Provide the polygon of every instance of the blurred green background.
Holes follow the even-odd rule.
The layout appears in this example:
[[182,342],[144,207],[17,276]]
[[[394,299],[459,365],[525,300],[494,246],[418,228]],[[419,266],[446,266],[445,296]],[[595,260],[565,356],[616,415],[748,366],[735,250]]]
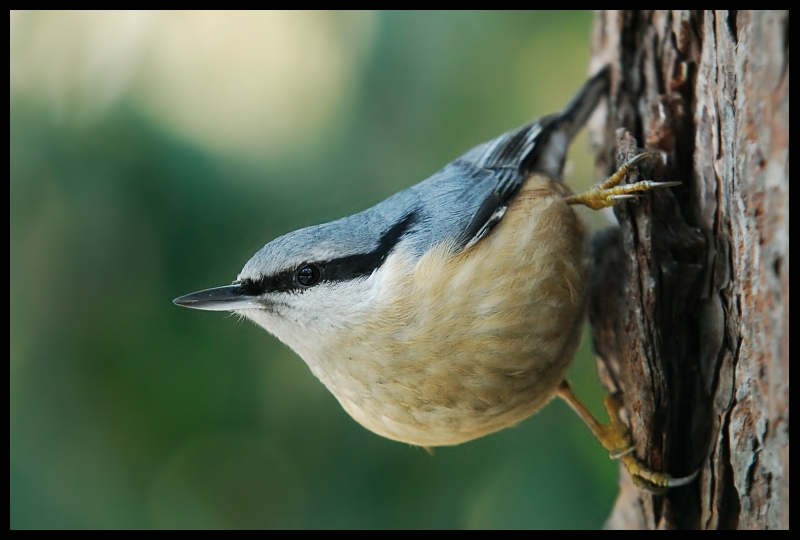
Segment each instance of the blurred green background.
[[[378,437],[352,421],[294,353],[254,325],[224,314],[184,310],[170,303],[178,295],[231,282],[246,260],[267,241],[294,228],[331,220],[367,207],[425,177],[468,148],[539,115],[560,109],[587,76],[591,13],[296,13],[10,12],[10,528],[402,527],[409,528],[600,527],[615,496],[616,467],[578,419],[559,401],[518,426],[461,446],[426,451]],[[599,413],[602,394],[586,344],[571,374],[578,394]],[[572,151],[570,183],[577,187],[592,182],[592,166],[584,135]]]

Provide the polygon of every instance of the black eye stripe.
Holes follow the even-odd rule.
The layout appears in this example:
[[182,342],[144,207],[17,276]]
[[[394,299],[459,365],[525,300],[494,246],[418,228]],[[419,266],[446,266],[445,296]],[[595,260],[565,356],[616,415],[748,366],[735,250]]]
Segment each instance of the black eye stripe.
[[380,267],[403,236],[417,220],[416,214],[410,213],[387,231],[381,235],[378,245],[373,251],[334,259],[326,263],[322,279],[326,281],[344,281],[359,277],[367,277]]
[[[408,229],[416,222],[416,215],[411,213],[398,222],[381,236],[377,246],[372,251],[360,254],[351,255],[323,262],[319,261],[305,262],[297,267],[289,270],[285,270],[269,276],[265,276],[258,280],[244,279],[241,283],[242,292],[247,295],[256,296],[271,292],[300,292],[320,282],[328,282],[345,281],[361,277],[367,277],[380,267]],[[300,271],[305,271],[307,275],[303,277],[308,284],[303,283],[300,279]]]
[[287,291],[298,288],[294,282],[294,271],[285,271],[268,277],[263,277],[259,280],[246,279],[242,280],[240,286],[243,293],[252,296],[257,296],[269,292],[282,291]]

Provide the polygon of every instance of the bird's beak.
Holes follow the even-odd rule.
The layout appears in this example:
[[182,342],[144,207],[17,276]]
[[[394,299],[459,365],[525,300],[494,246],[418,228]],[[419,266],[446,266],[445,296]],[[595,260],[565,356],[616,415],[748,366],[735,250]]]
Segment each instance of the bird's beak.
[[263,307],[259,302],[257,297],[245,293],[239,284],[231,285],[213,288],[191,293],[172,300],[174,304],[189,308],[214,311],[234,311],[244,309],[251,309]]

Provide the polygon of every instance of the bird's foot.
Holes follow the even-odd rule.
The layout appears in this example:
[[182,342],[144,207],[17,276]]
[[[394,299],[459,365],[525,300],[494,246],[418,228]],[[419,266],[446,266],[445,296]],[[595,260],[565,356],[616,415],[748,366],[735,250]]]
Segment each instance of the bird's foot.
[[635,457],[633,444],[628,428],[622,421],[620,414],[623,404],[621,399],[616,396],[606,396],[604,401],[610,420],[610,424],[603,424],[596,420],[589,410],[577,399],[567,381],[563,381],[558,389],[558,395],[567,402],[584,421],[595,436],[608,451],[611,458],[620,460],[630,474],[635,485],[642,489],[657,493],[661,493],[670,488],[682,486],[690,483],[696,478],[698,471],[686,477],[674,477],[668,474],[653,471]]
[[600,209],[614,205],[623,200],[641,197],[641,192],[653,189],[679,185],[681,182],[657,182],[650,180],[641,181],[631,184],[620,184],[624,179],[641,161],[655,157],[652,153],[642,153],[632,158],[625,163],[612,175],[608,179],[584,192],[571,196],[566,199],[567,204],[582,204],[593,209]]

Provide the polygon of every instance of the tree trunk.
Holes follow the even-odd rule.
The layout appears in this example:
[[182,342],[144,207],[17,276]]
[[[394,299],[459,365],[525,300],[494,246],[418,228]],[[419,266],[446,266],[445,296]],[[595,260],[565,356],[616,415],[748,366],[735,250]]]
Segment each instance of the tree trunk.
[[614,209],[621,227],[595,237],[596,266],[590,316],[601,377],[611,391],[622,391],[638,458],[655,470],[682,477],[700,469],[693,484],[657,495],[638,490],[622,470],[620,496],[606,526],[616,528],[788,528],[789,524],[789,96],[789,13],[749,11],[600,12],[596,18],[593,40],[593,66],[613,65],[606,133],[594,132],[602,142],[598,165],[606,174],[645,147],[659,155],[642,173],[657,181],[682,181],[682,186],[657,190],[634,202],[621,203]]

